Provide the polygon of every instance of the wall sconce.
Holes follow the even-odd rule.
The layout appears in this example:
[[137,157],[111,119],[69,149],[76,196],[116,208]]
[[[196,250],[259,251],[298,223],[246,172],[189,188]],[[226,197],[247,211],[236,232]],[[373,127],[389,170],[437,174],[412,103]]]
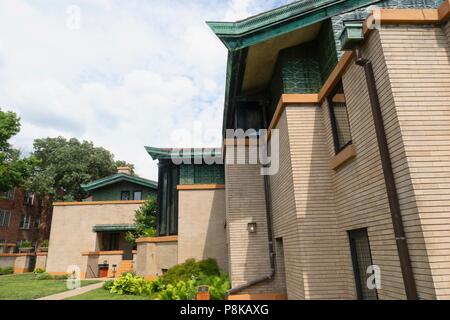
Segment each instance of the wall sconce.
[[247,227],[248,233],[256,233],[257,229],[257,223],[255,222],[250,222]]

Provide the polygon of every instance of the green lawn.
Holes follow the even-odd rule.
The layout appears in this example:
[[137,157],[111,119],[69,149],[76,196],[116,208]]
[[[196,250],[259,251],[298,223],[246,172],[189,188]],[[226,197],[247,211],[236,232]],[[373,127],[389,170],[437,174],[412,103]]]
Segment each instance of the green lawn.
[[102,288],[99,288],[83,294],[73,297],[65,299],[68,300],[151,300],[151,297],[147,296],[122,295],[115,294],[108,291]]
[[[0,276],[0,300],[30,300],[66,291],[68,290],[66,286],[66,281],[62,280],[34,280],[35,274],[29,273],[27,274],[6,275]],[[82,286],[96,283],[99,281],[91,280],[84,281],[80,281]]]

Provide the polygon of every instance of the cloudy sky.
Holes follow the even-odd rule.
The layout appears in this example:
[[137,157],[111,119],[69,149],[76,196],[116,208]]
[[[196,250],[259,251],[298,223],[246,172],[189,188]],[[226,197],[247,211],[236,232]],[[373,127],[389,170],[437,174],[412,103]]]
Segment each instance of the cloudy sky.
[[0,108],[17,112],[21,116],[22,129],[12,143],[25,154],[32,150],[32,143],[35,138],[62,136],[89,140],[108,149],[119,159],[134,163],[138,174],[151,179],[157,179],[157,166],[145,152],[144,145],[163,147],[176,146],[220,146],[221,121],[223,108],[226,59],[226,49],[205,24],[206,20],[234,21],[291,2],[287,0],[231,0],[225,1],[187,0],[0,0]]

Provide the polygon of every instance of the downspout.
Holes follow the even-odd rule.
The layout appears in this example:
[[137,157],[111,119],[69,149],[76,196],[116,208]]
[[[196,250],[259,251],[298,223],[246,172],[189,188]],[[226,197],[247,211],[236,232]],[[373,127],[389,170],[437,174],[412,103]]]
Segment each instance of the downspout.
[[400,207],[391,160],[381,109],[376,84],[373,67],[370,60],[363,58],[359,49],[355,49],[356,64],[364,68],[373,117],[383,172],[393,226],[394,232],[399,258],[406,295],[408,300],[417,300],[418,296],[408,248],[403,224],[402,220]]
[[272,217],[272,207],[270,189],[270,180],[268,175],[264,175],[264,187],[265,199],[266,215],[267,227],[268,245],[270,264],[270,270],[269,274],[255,279],[247,282],[243,284],[239,285],[228,290],[228,295],[237,293],[252,286],[260,283],[265,281],[273,279],[275,275],[275,257],[273,240]]

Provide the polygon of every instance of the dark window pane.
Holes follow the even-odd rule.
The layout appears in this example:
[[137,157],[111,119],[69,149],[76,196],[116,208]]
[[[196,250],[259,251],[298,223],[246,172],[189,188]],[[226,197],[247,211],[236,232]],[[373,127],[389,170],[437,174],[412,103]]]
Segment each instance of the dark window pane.
[[178,168],[174,166],[171,170],[170,175],[171,173],[170,182],[171,182],[170,189],[169,191],[171,195],[170,198],[171,202],[170,205],[170,210],[169,214],[170,216],[169,220],[170,222],[170,226],[169,231],[170,235],[174,235],[177,234],[178,220],[178,192],[176,188],[176,187],[178,183]]
[[262,110],[257,103],[242,103],[238,105],[237,114],[237,128],[245,130],[252,129],[258,130],[263,128],[263,121]]
[[368,288],[367,284],[367,280],[370,275],[367,272],[368,267],[372,265],[372,260],[370,246],[367,231],[366,229],[359,229],[357,230],[349,231],[349,238],[355,281],[358,299],[365,300],[377,300],[377,293],[376,289],[372,289]]
[[130,200],[130,191],[122,191],[121,194],[121,200]]
[[339,83],[333,93],[329,96],[328,100],[330,116],[331,123],[333,132],[333,136],[336,154],[340,151],[349,144],[350,144],[352,140],[349,121],[348,116],[345,96],[343,90],[342,83]]

